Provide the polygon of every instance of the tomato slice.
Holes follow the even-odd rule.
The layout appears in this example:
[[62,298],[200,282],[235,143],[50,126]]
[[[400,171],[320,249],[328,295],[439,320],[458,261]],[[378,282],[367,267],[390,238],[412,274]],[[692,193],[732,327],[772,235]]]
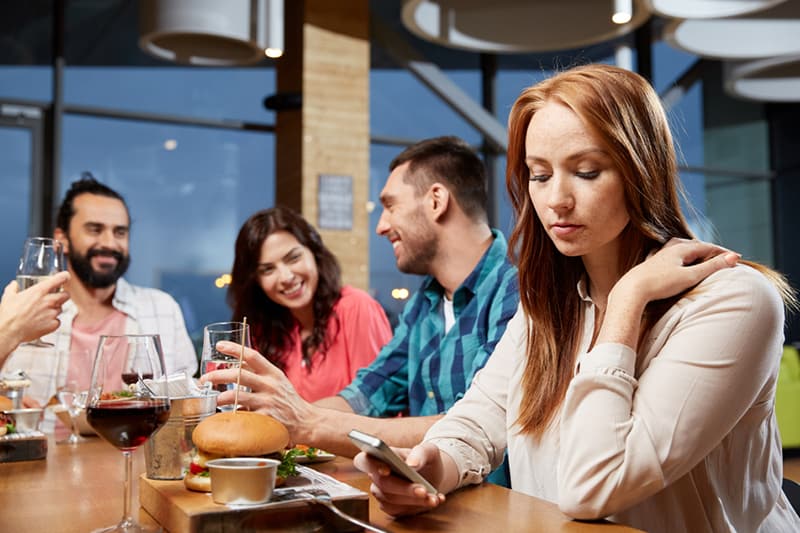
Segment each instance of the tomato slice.
[[189,469],[191,474],[197,475],[202,474],[202,473],[207,471],[207,468],[202,467],[193,462],[190,465]]

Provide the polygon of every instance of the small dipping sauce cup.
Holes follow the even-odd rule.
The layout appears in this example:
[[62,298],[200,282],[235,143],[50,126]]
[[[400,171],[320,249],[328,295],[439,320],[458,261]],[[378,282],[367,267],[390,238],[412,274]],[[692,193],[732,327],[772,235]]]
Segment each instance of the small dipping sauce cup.
[[207,462],[211,478],[212,498],[214,502],[222,504],[247,505],[255,505],[267,503],[271,498],[275,483],[277,468],[280,463],[272,459],[243,457],[239,458],[227,458],[215,459]]

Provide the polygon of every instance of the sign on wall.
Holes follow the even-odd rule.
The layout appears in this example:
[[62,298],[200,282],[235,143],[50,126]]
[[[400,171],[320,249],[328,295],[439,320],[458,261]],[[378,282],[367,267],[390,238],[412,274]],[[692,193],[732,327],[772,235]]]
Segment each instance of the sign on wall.
[[320,174],[318,186],[318,228],[330,230],[352,230],[353,224],[353,201],[352,176],[325,174]]

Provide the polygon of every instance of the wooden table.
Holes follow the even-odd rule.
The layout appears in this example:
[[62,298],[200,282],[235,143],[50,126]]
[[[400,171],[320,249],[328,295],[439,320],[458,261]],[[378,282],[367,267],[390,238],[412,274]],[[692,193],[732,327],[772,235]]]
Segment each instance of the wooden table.
[[[86,532],[116,523],[122,515],[123,458],[119,451],[98,438],[90,438],[89,442],[73,446],[56,444],[50,439],[47,460],[8,463],[0,464],[0,531],[51,532]],[[490,484],[484,484],[451,494],[443,507],[421,515],[395,520],[381,511],[376,500],[370,498],[370,518],[373,523],[393,532],[491,531],[604,532],[608,533],[639,531],[634,529],[607,523],[592,523],[572,521],[562,514],[553,504]],[[369,479],[354,467],[349,459],[337,458],[334,462],[318,464],[319,470],[368,493]],[[134,453],[134,509],[138,509],[138,475],[144,471],[143,449]],[[154,523],[146,512],[134,512],[143,523]]]

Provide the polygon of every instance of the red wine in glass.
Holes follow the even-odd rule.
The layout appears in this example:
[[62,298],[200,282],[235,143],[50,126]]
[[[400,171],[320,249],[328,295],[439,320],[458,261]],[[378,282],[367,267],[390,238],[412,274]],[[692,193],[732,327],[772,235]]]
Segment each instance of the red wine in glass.
[[140,375],[143,380],[153,378],[153,373],[138,373],[132,372],[130,373],[122,373],[121,377],[124,383],[128,385],[136,384],[138,381]]
[[87,421],[104,439],[122,451],[130,451],[135,449],[145,442],[154,432],[168,421],[170,410],[169,402],[163,399],[141,399],[100,401],[87,407]]

